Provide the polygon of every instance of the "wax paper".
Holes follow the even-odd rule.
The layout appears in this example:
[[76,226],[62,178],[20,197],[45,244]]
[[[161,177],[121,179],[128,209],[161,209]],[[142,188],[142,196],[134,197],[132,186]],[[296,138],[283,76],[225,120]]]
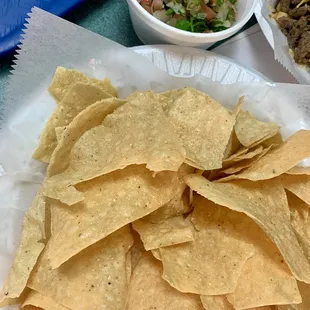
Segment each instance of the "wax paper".
[[299,83],[304,84],[310,84],[310,68],[306,66],[296,64],[293,57],[290,53],[288,44],[286,36],[282,33],[277,23],[271,16],[272,12],[274,12],[277,4],[278,0],[266,0],[263,5],[261,13],[269,25],[272,31],[274,42],[274,47],[275,59],[279,61],[296,79]]
[[282,84],[260,83],[224,85],[202,76],[196,76],[192,78],[181,78],[173,77],[153,65],[151,61],[118,44],[39,9],[34,7],[27,22],[25,32],[10,79],[4,104],[0,108],[0,166],[0,234],[0,286],[3,282],[18,244],[23,214],[33,199],[45,175],[46,165],[32,159],[31,156],[36,147],[41,130],[56,104],[53,98],[48,94],[47,89],[57,66],[77,69],[92,77],[100,78],[109,77],[114,85],[118,87],[120,97],[124,98],[135,90],[164,91],[173,88],[191,86],[204,91],[231,110],[242,95],[246,96],[244,107],[261,120],[268,120],[278,123],[285,138],[300,129],[310,129],[310,86]]

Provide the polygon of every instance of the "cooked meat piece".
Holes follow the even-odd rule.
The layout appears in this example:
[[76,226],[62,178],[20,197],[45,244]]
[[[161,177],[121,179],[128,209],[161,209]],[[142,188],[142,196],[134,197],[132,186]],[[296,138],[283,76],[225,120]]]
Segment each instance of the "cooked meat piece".
[[298,5],[302,0],[291,0],[291,4],[294,5]]
[[308,18],[304,16],[294,23],[294,25],[290,30],[288,34],[288,40],[289,46],[293,49],[296,47],[297,43],[303,32],[307,28],[308,22]]
[[278,24],[279,24],[281,31],[287,36],[290,30],[294,25],[296,21],[292,19],[289,17],[281,17],[277,19]]
[[294,51],[294,56],[296,63],[308,65],[310,65],[310,29],[307,31],[303,32],[301,36],[297,46],[295,50]]
[[277,8],[279,8],[279,11],[286,12],[287,14],[290,8],[291,0],[280,0],[278,4]]
[[291,17],[298,19],[303,16],[305,16],[305,15],[310,13],[310,6],[306,5],[304,6],[302,6],[298,8],[290,9],[288,13]]

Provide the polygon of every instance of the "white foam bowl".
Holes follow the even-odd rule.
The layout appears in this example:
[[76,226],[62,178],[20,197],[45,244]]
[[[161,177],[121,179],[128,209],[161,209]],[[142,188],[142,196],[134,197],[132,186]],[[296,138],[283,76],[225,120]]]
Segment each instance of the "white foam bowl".
[[181,30],[168,25],[152,16],[141,6],[137,0],[127,0],[128,5],[133,26],[137,35],[143,43],[148,45],[153,44],[171,44],[202,48],[206,49],[216,42],[227,38],[233,35],[243,27],[251,17],[257,4],[257,0],[238,0],[237,7],[237,15],[236,22],[229,29],[215,33],[193,33]]

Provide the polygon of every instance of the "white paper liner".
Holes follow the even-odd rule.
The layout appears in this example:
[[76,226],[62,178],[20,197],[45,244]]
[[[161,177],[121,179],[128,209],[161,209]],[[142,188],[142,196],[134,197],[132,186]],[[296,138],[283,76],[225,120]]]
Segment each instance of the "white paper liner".
[[286,37],[281,31],[276,21],[271,17],[271,13],[275,11],[275,7],[278,1],[279,0],[265,0],[262,9],[261,13],[269,25],[272,31],[274,42],[274,47],[275,59],[279,61],[296,79],[299,83],[304,84],[310,84],[310,68],[304,65],[300,65],[296,64],[292,55],[290,54],[288,42]]
[[248,110],[262,120],[274,121],[282,126],[281,131],[285,138],[300,129],[310,129],[310,86],[262,83],[223,85],[201,76],[197,76],[189,79],[173,77],[157,68],[148,60],[128,49],[116,43],[68,22],[39,9],[33,8],[19,54],[11,76],[2,113],[5,121],[0,122],[0,163],[5,171],[0,179],[0,285],[3,283],[19,237],[21,220],[25,210],[29,205],[39,187],[39,183],[43,180],[46,166],[30,158],[37,144],[40,133],[48,117],[55,106],[55,102],[46,90],[57,66],[61,65],[67,68],[74,68],[97,78],[109,77],[118,88],[120,96],[124,97],[136,90],[148,90],[163,91],[173,88],[188,86],[192,86],[204,91],[229,108],[233,107],[240,96],[245,95],[246,99],[244,109]]

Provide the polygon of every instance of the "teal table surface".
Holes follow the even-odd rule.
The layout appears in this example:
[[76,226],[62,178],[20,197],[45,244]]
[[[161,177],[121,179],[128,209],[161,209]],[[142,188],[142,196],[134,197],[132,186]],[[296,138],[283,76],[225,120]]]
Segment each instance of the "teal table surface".
[[[127,47],[142,45],[142,43],[136,35],[133,29],[130,18],[127,5],[126,0],[86,0],[70,12],[64,16],[64,18],[85,28],[115,41]],[[0,105],[3,103],[6,86],[8,82],[13,58],[13,53],[1,58],[0,59]],[[256,23],[254,15],[244,28],[240,30],[240,32]]]

